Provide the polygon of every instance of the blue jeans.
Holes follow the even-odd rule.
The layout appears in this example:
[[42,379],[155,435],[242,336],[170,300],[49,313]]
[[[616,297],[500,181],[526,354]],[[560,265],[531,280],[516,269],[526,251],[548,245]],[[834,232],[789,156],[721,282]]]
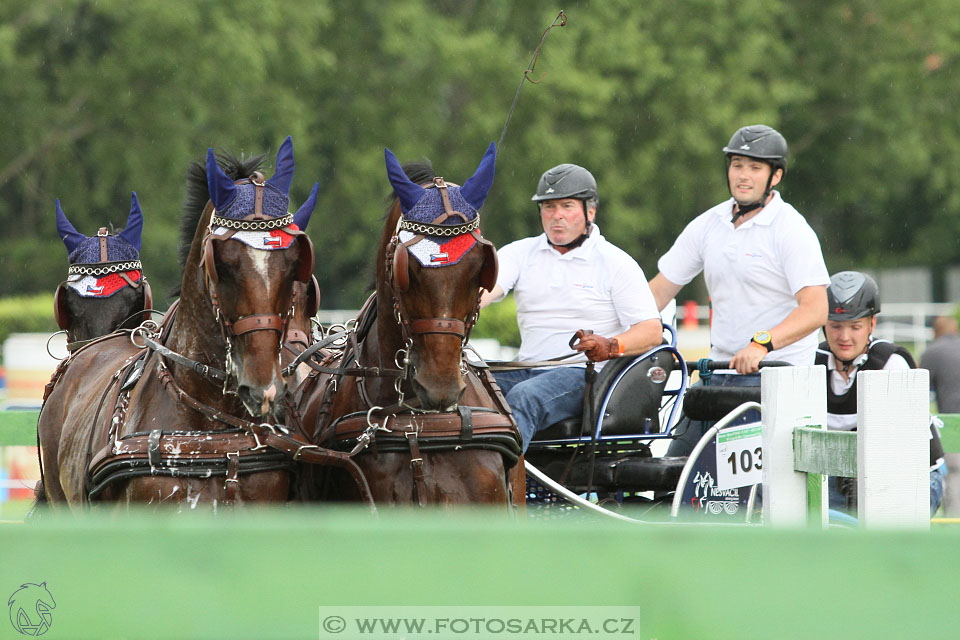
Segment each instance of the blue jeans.
[[582,415],[585,384],[585,369],[580,367],[559,367],[551,369],[530,369],[500,372],[495,374],[496,381],[501,388],[512,411],[523,440],[523,451],[526,451],[534,434],[562,420]]

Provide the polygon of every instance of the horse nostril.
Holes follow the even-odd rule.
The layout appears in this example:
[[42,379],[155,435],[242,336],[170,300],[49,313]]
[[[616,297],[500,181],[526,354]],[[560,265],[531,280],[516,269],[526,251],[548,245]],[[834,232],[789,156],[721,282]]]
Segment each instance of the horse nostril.
[[238,386],[237,394],[246,408],[253,416],[258,417],[264,415],[265,396],[263,391],[257,390],[245,385]]

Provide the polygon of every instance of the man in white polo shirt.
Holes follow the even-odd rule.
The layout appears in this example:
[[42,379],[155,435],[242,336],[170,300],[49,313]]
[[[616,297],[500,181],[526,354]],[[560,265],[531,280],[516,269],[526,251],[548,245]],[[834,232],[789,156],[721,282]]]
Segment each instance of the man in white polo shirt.
[[[569,344],[575,332],[585,328],[594,332],[582,336],[574,348],[596,363],[623,355],[641,354],[662,342],[662,329],[657,308],[641,268],[628,254],[606,241],[594,221],[598,205],[596,179],[583,167],[564,163],[544,173],[532,200],[538,204],[544,234],[510,243],[499,250],[499,274],[496,287],[481,298],[481,306],[499,301],[513,289],[522,341],[518,357],[520,361],[544,361],[571,353]],[[496,377],[514,413],[526,449],[535,432],[582,412],[585,381],[583,360],[578,365],[500,372]]]
[[[732,198],[704,212],[688,224],[669,251],[658,262],[659,273],[649,282],[659,308],[663,308],[684,286],[703,271],[713,310],[710,359],[729,361],[738,374],[754,374],[734,376],[713,375],[711,385],[759,386],[758,365],[764,358],[789,362],[795,365],[813,365],[817,344],[817,330],[827,322],[827,286],[830,281],[816,234],[801,215],[773,189],[785,175],[788,148],[783,136],[768,126],[756,125],[740,128],[722,150],[727,158],[727,182]],[[672,446],[670,455],[682,455],[682,451]],[[688,438],[699,438],[699,433],[688,433]]]

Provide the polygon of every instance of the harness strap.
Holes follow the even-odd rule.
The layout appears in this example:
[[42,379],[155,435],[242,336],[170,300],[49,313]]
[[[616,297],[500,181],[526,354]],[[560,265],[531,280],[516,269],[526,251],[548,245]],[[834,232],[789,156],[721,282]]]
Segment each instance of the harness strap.
[[412,475],[414,482],[413,486],[414,496],[420,507],[426,507],[426,488],[424,476],[424,462],[419,447],[416,430],[412,430],[405,433],[410,451],[411,457],[410,463]]
[[167,390],[188,407],[214,420],[241,429],[255,437],[260,443],[291,455],[292,459],[315,464],[328,464],[346,469],[356,484],[362,500],[375,512],[375,506],[369,485],[362,471],[351,458],[350,454],[326,449],[304,442],[284,433],[285,427],[263,423],[259,424],[221,412],[198,401],[177,386],[167,369],[160,366],[159,371],[161,380]]
[[460,439],[466,441],[472,439],[473,431],[472,411],[470,407],[465,405],[458,405],[457,409],[461,420],[461,424]]
[[[298,366],[322,349],[336,342],[351,333],[348,329],[328,336],[308,347],[297,356],[294,361],[284,368],[280,373],[285,377],[291,375]],[[293,341],[289,336],[287,341]],[[288,335],[293,332],[288,332]],[[298,331],[296,333],[303,333]]]
[[98,231],[100,254],[100,262],[108,262],[107,241],[108,231],[106,227],[101,227]]
[[226,478],[224,484],[224,489],[225,493],[224,500],[225,504],[231,505],[235,502],[239,481],[240,452],[228,452],[226,455],[227,465]]
[[227,374],[222,370],[193,360],[171,350],[162,344],[158,343],[152,339],[144,336],[143,339],[145,344],[151,349],[158,353],[161,357],[165,358],[189,368],[199,375],[208,379],[223,382],[227,380]]

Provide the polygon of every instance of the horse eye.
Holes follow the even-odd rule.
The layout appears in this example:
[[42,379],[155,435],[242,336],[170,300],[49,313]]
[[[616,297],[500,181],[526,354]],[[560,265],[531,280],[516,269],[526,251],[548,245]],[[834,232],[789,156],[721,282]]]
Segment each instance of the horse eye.
[[229,266],[224,264],[220,264],[216,266],[217,274],[218,279],[222,282],[234,282],[234,273],[233,269]]

